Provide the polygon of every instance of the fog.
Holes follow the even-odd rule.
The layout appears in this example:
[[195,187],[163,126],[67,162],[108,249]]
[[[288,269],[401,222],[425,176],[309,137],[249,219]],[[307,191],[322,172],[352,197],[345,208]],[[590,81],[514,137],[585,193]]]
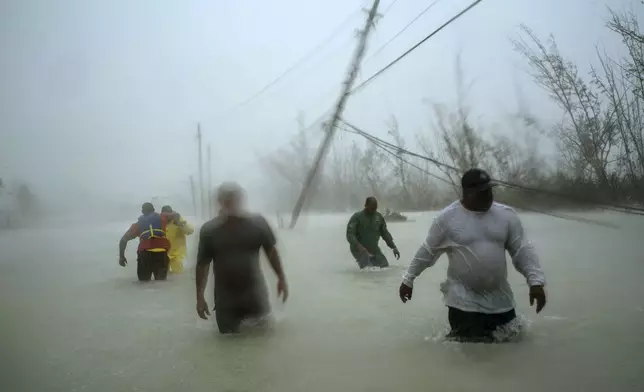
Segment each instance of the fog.
[[[642,383],[641,339],[633,339],[644,319],[639,300],[644,293],[637,278],[644,273],[638,241],[644,208],[644,4],[641,0],[483,1],[397,62],[392,62],[470,4],[470,0],[383,0],[353,87],[369,83],[349,95],[330,148],[305,197],[302,220],[294,230],[283,230],[307,180],[342,88],[372,0],[183,1],[3,0],[0,7],[0,310],[9,321],[0,332],[2,383],[9,390],[211,390],[216,381],[230,391],[343,391],[417,389],[502,391],[537,390],[640,391]],[[459,196],[459,176],[470,167],[481,167],[502,183],[494,198],[518,209],[540,252],[554,296],[544,317],[527,306],[527,287],[516,273],[510,279],[517,288],[518,312],[530,327],[526,338],[512,345],[462,346],[442,345],[443,311],[437,288],[445,269],[428,271],[417,301],[402,310],[395,290],[437,211]],[[263,212],[276,232],[293,293],[289,303],[277,307],[278,324],[274,335],[217,340],[215,326],[199,321],[194,313],[194,268],[198,234],[188,238],[187,273],[143,288],[132,283],[136,266],[118,267],[116,245],[121,235],[140,214],[142,202],[172,206],[197,229],[217,212],[211,193],[223,181],[236,181],[246,189],[249,210]],[[376,196],[381,209],[404,213],[411,221],[389,225],[403,255],[381,274],[357,272],[344,234],[350,213],[360,210],[367,196]],[[20,376],[27,365],[42,378]],[[128,245],[128,258],[134,262],[135,244]],[[597,211],[602,207],[632,214]],[[507,377],[500,370],[517,369]]]
[[[334,104],[355,42],[355,31],[363,25],[362,1],[260,2],[187,2],[5,1],[0,6],[0,47],[2,51],[0,102],[0,178],[26,182],[49,205],[72,210],[78,208],[80,200],[91,209],[109,209],[125,203],[136,206],[154,196],[190,198],[189,175],[197,177],[196,124],[202,124],[204,146],[211,144],[213,185],[224,180],[240,180],[253,193],[262,176],[257,157],[271,154],[295,136],[300,111],[310,123]],[[620,41],[604,29],[607,6],[620,10],[632,6],[629,2],[547,1],[536,3],[506,1],[486,2],[422,46],[377,81],[351,99],[345,116],[373,130],[395,113],[404,136],[413,140],[415,131],[428,125],[431,114],[426,101],[452,103],[455,99],[454,59],[460,52],[465,75],[473,82],[468,98],[476,116],[496,122],[516,109],[518,87],[525,103],[538,117],[556,121],[561,114],[529,77],[525,62],[513,50],[510,39],[519,35],[518,25],[525,23],[543,38],[554,33],[563,54],[585,68],[595,56],[597,43],[613,49]],[[371,55],[428,5],[422,2],[402,0],[396,4],[384,1],[379,10],[386,10],[368,44],[369,49],[359,79],[364,80],[461,9],[467,1],[440,2],[376,56]],[[247,105],[234,109],[239,104],[255,94],[325,40],[338,26],[342,26],[330,41],[288,75]]]

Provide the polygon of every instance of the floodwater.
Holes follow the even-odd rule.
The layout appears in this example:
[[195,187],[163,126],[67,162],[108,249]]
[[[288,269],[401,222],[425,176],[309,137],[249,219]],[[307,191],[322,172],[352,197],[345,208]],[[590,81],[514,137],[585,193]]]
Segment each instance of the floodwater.
[[[583,215],[621,226],[619,230],[531,214],[523,215],[524,225],[539,251],[549,280],[549,304],[540,316],[529,307],[524,279],[509,266],[519,312],[529,320],[529,327],[520,341],[501,344],[460,344],[441,340],[446,328],[446,310],[441,301],[439,286],[445,275],[446,259],[442,259],[418,279],[412,301],[404,306],[397,297],[400,276],[427,231],[433,213],[411,214],[415,222],[389,224],[403,257],[388,270],[358,272],[343,237],[347,216],[305,217],[296,231],[277,231],[291,289],[289,303],[274,305],[277,324],[271,332],[219,337],[213,321],[200,321],[195,312],[194,269],[169,281],[142,285],[135,282],[134,241],[128,247],[129,267],[117,266],[117,242],[128,223],[86,227],[0,232],[0,310],[2,317],[0,336],[0,390],[9,392],[28,391],[215,391],[219,392],[414,391],[639,391],[644,390],[644,257],[642,253],[644,217],[599,213]],[[276,281],[267,268],[270,289]]]

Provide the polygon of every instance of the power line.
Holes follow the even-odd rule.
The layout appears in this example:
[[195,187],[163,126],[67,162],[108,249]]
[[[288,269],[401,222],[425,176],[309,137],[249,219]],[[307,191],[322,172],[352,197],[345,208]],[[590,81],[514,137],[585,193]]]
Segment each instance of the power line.
[[[215,116],[215,118],[219,118],[224,117],[237,110],[251,103],[261,96],[267,91],[284,79],[291,73],[306,63],[308,59],[312,57],[319,51],[330,43],[345,27],[353,17],[361,13],[362,9],[361,7],[348,15],[343,22],[339,24],[325,40],[321,42],[284,71],[277,77],[252,95],[234,105],[226,111],[220,114]],[[381,16],[382,17],[400,0],[393,0],[383,13]],[[330,55],[323,58],[325,60],[330,57]],[[331,54],[335,54],[334,50]]]
[[476,0],[467,7],[446,22],[427,36],[413,46],[383,68],[378,71],[351,91],[352,94],[360,90],[376,78],[393,66],[424,43],[450,24],[472,9],[475,6],[479,4],[482,0]]
[[[603,203],[590,200],[586,200],[573,196],[557,192],[525,186],[505,181],[493,179],[493,181],[498,184],[506,187],[529,192],[545,194],[582,203],[594,205],[601,208],[618,212],[634,214],[635,215],[644,215],[644,208],[633,207],[616,204]],[[415,153],[397,146],[384,140],[378,138],[364,131],[349,123],[345,120],[341,118],[341,122],[350,128],[353,133],[378,142],[395,150],[399,154],[406,154],[432,163],[437,166],[445,168],[460,174],[462,171],[455,167],[432,158]]]
[[[352,133],[357,134],[366,138],[373,144],[406,164],[430,176],[448,184],[449,186],[454,184],[450,181],[445,179],[430,172],[426,169],[420,167],[406,160],[400,156],[401,154],[395,151],[392,151],[389,147],[374,139],[374,137],[360,134],[351,129],[345,128],[342,130]],[[605,222],[584,218],[571,216],[566,214],[549,212],[522,206],[520,209],[538,213],[556,218],[580,222],[581,223],[592,224],[619,230],[619,226]]]
[[424,169],[410,162],[402,157],[401,154],[396,151],[397,147],[395,149],[384,143],[378,139],[370,135],[365,134],[361,134],[347,127],[340,128],[346,132],[353,133],[363,137],[376,146],[395,157],[397,159],[405,163],[411,167],[415,168],[436,179],[447,184],[452,185],[452,182],[439,176]]
[[[412,25],[435,5],[442,0],[434,0],[431,4],[422,11],[413,19],[397,33],[384,44],[374,53],[365,61],[368,61],[375,57],[391,43]],[[395,0],[394,3],[395,5]]]
[[[380,74],[392,66],[408,54],[466,12],[483,0],[479,0],[474,3],[449,20],[395,60],[372,76],[364,82],[352,90],[351,93],[355,92],[371,81]],[[378,52],[390,43],[437,3],[441,0],[436,0],[423,11],[406,26],[380,48]],[[361,10],[358,10],[350,15],[331,35],[326,41],[319,45],[305,57],[311,56],[316,49],[323,46],[327,43],[334,37],[344,24],[348,22],[352,16]],[[270,84],[248,99],[229,110],[229,112],[248,103],[256,98],[278,81],[277,79]],[[265,155],[260,159],[264,159],[292,142],[292,137],[289,141],[273,150]],[[315,121],[305,129],[311,130],[313,126],[325,116],[332,109],[328,109]],[[399,0],[394,0],[382,13],[383,18],[387,13]],[[285,71],[278,79],[283,78],[289,71],[294,69],[298,64],[304,61],[300,60],[296,64]],[[374,53],[370,58],[376,55]],[[254,161],[250,164],[253,164],[257,161]]]
[[258,98],[271,88],[282,80],[291,73],[303,65],[310,58],[314,55],[321,49],[332,41],[345,27],[352,18],[361,12],[360,8],[347,16],[343,22],[336,27],[328,37],[317,45],[284,71],[276,78],[267,84],[255,93],[234,105],[226,111],[220,114],[215,116],[215,118],[219,118],[224,117],[237,110],[249,104]]
[[384,15],[400,0],[393,0],[387,8],[383,11],[382,15]]

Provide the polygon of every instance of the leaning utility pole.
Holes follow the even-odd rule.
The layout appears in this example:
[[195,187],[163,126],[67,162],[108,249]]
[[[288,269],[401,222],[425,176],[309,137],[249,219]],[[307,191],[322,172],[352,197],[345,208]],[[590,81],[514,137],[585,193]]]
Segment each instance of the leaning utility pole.
[[199,167],[199,182],[200,218],[204,219],[205,211],[204,205],[205,207],[203,184],[203,171],[202,148],[202,136],[200,124],[198,122],[197,127],[198,153]]
[[211,156],[211,147],[209,142],[207,149],[207,193],[206,191],[207,197],[207,211],[208,215],[207,218],[208,220],[213,217],[212,212],[213,203],[212,202],[212,179]]
[[331,144],[332,139],[335,133],[338,122],[342,115],[347,100],[358,73],[360,65],[365,53],[367,39],[374,26],[375,21],[380,0],[375,0],[368,14],[364,28],[359,34],[359,41],[354,53],[354,56],[345,80],[342,92],[336,104],[334,113],[328,126],[327,133],[318,150],[312,167],[308,173],[303,187],[292,213],[290,228],[293,229],[301,212],[304,202],[318,172],[322,162],[326,155]]

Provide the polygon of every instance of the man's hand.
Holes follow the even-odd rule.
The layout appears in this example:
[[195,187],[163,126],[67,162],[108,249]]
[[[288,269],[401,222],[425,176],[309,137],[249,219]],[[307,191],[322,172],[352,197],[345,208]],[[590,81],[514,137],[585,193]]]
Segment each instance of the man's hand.
[[540,313],[545,306],[547,301],[545,292],[543,286],[531,286],[529,292],[530,306],[534,305],[535,300],[537,304],[536,307],[536,313]]
[[398,260],[400,257],[400,253],[397,248],[394,248],[393,251],[393,253],[396,259]]
[[125,267],[127,264],[127,260],[124,256],[120,256],[119,259],[119,265],[123,267]]
[[404,283],[402,283],[399,289],[399,296],[403,303],[405,303],[410,300],[411,300],[413,292],[413,288],[408,286]]
[[288,290],[288,286],[285,279],[281,278],[283,279],[278,279],[277,288],[278,297],[282,297],[282,302],[285,303],[288,297],[289,292]]
[[197,305],[196,307],[197,313],[201,319],[208,320],[208,316],[210,315],[210,311],[209,311],[207,302],[206,302],[205,298],[201,297],[197,299]]
[[370,256],[372,256],[365,247],[360,244],[358,244],[357,247],[360,253],[362,254],[366,254]]

